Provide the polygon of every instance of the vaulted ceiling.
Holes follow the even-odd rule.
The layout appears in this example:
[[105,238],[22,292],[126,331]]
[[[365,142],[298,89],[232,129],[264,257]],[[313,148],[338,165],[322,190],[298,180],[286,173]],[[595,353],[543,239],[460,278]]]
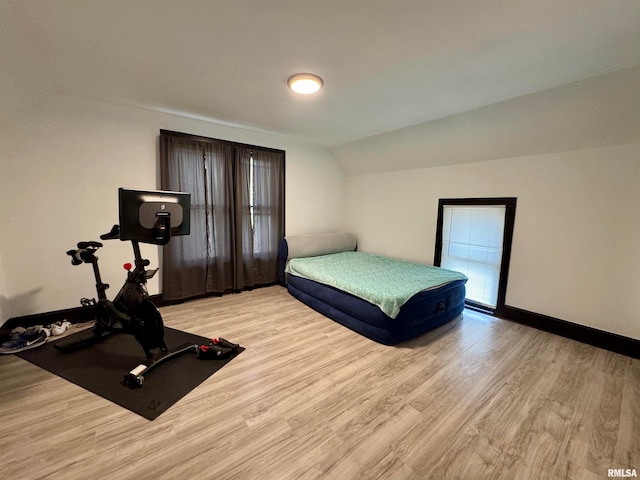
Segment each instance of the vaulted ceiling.
[[[441,118],[571,82],[640,65],[640,3],[636,0],[543,0],[517,1],[491,0],[177,0],[0,0],[0,121],[8,121],[15,112],[32,107],[50,95],[60,93],[162,111],[273,132],[330,147]],[[286,79],[297,72],[315,72],[325,80],[324,90],[312,97],[300,97],[287,90]]]

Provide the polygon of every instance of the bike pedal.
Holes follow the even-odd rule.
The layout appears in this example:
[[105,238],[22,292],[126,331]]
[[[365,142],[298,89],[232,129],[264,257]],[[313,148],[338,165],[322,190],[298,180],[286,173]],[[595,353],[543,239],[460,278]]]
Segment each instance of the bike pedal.
[[86,307],[89,306],[93,306],[97,303],[95,299],[82,298],[80,301],[81,305]]

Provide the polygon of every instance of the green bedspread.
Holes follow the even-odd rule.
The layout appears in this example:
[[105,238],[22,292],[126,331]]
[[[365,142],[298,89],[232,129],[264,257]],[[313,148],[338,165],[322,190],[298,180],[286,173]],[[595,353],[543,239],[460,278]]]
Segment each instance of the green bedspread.
[[450,270],[359,252],[343,252],[322,256],[291,259],[285,271],[289,274],[305,278],[340,289],[376,305],[387,315],[393,319],[397,316],[402,305],[417,293],[458,280],[468,280],[464,274]]

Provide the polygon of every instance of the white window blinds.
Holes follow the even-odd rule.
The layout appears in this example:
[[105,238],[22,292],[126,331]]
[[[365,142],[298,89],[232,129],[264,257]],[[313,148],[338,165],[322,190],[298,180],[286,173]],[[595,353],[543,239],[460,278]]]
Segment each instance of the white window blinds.
[[443,208],[443,238],[441,267],[461,272],[468,276],[466,299],[496,309],[501,263],[506,206],[444,206]]

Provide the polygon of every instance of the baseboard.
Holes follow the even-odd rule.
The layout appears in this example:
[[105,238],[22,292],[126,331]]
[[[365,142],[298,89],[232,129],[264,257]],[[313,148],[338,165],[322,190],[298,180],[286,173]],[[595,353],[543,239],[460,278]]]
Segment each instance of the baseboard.
[[[504,306],[496,316],[591,345],[634,358],[640,359],[640,340],[635,339],[604,331],[541,314],[510,306]],[[10,318],[0,327],[1,331],[7,332],[18,326],[27,327],[34,325],[48,325],[65,319],[73,323],[78,323],[93,320],[93,307],[77,307],[63,310]],[[180,303],[163,301],[161,295],[151,295],[151,299],[158,307]]]
[[548,316],[509,306],[504,306],[497,316],[545,331],[600,348],[631,357],[640,359],[640,340],[635,339],[593,328]]
[[[10,318],[4,324],[0,325],[0,335],[7,333],[14,328],[20,326],[25,328],[36,325],[49,325],[58,321],[67,320],[73,323],[79,323],[94,320],[93,307],[77,307],[55,311]],[[149,295],[149,299],[159,308],[172,305],[180,304],[191,300],[195,300],[200,298],[215,297],[233,293],[239,293],[250,290],[272,286],[277,284],[277,281],[272,283],[256,285],[255,287],[247,287],[243,290],[231,290],[223,292],[214,292],[192,297],[182,300],[164,300],[161,294]]]
[[89,321],[94,319],[93,311],[92,307],[77,307],[61,310],[10,318],[0,327],[1,331],[9,331],[16,327],[20,326],[25,328],[36,325],[49,325],[58,321],[67,320],[73,323],[79,323]]

